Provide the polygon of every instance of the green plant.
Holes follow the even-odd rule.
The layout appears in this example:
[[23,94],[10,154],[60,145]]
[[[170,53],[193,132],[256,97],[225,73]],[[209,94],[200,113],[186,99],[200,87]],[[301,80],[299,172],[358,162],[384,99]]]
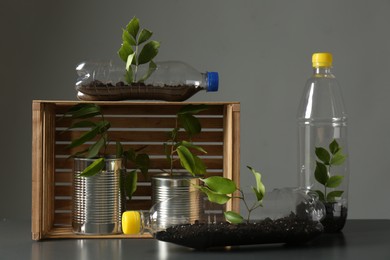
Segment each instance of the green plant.
[[[158,50],[160,46],[159,42],[153,40],[149,41],[153,34],[151,30],[145,29],[140,30],[139,19],[134,17],[123,30],[122,37],[122,43],[120,48],[118,52],[119,57],[126,63],[126,70],[125,79],[128,84],[137,83],[141,83],[145,81],[155,70],[157,66],[153,61],[153,58],[158,54]],[[148,63],[148,70],[145,75],[138,79],[137,77],[138,71],[139,66]],[[143,46],[141,50],[142,44]]]
[[[200,191],[204,192],[207,196],[209,201],[222,205],[227,203],[231,199],[240,199],[243,203],[248,213],[247,216],[246,222],[249,223],[252,211],[259,207],[262,207],[262,203],[265,193],[265,187],[261,179],[261,174],[251,167],[247,165],[247,168],[251,171],[255,178],[256,186],[251,188],[255,195],[256,200],[253,205],[249,205],[245,197],[245,194],[242,189],[238,188],[234,182],[230,179],[219,176],[214,176],[203,179],[199,179],[204,183],[204,186],[196,186]],[[244,222],[244,217],[238,213],[233,211],[223,212],[227,221],[234,224],[238,224]],[[239,195],[233,195],[238,191]]]
[[[192,151],[198,151],[205,154],[208,153],[201,147],[193,144],[192,139],[193,136],[201,132],[201,124],[198,118],[194,116],[196,114],[207,109],[207,105],[194,105],[190,104],[184,106],[177,112],[175,120],[175,126],[168,134],[168,140],[163,144],[166,157],[170,167],[168,173],[172,176],[175,161],[179,160],[182,167],[194,176],[204,175],[206,172],[206,167],[203,161]],[[187,134],[188,140],[181,139],[181,129],[184,129],[185,133]]]
[[344,192],[341,190],[335,190],[328,193],[328,188],[336,188],[340,186],[343,180],[344,176],[338,175],[332,175],[331,172],[333,166],[338,166],[343,164],[346,159],[346,155],[342,154],[342,149],[339,145],[335,139],[329,144],[329,151],[322,147],[315,147],[315,153],[317,157],[320,161],[316,161],[315,176],[316,181],[324,186],[323,192],[319,190],[315,190],[319,196],[320,200],[326,202],[333,202],[336,197],[340,197]]
[[[65,114],[63,118],[68,116],[73,122],[67,130],[79,128],[82,129],[87,129],[87,131],[79,137],[73,140],[66,148],[70,149],[84,146],[88,143],[92,143],[83,150],[73,153],[70,157],[76,157],[97,158],[94,162],[86,168],[83,171],[79,176],[82,177],[87,177],[94,176],[104,168],[105,162],[105,158],[107,155],[107,147],[110,142],[109,137],[109,130],[111,126],[110,122],[106,120],[99,105],[91,103],[81,103],[71,107]],[[124,174],[124,182],[127,196],[130,198],[136,189],[137,177],[137,172],[139,171],[145,175],[148,173],[149,163],[149,155],[141,153],[131,148],[125,151],[120,142],[116,142],[116,158],[123,158],[126,166],[127,160],[132,161],[136,168],[130,172]]]

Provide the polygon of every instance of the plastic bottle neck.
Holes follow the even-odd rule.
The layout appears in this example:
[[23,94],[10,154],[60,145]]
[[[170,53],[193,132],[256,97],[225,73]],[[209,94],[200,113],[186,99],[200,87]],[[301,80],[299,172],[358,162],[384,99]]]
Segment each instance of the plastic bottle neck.
[[150,216],[150,212],[148,211],[140,211],[140,217],[141,215],[140,222],[140,234],[142,234],[146,232],[149,233],[153,233]]
[[315,77],[324,78],[322,77],[331,78],[335,78],[335,77],[332,72],[332,68],[330,67],[313,67],[313,76]]

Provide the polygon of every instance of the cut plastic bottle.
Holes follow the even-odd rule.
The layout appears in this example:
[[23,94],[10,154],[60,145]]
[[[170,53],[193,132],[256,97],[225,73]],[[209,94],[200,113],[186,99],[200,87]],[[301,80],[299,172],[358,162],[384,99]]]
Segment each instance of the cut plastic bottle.
[[[122,217],[122,229],[125,234],[139,234],[150,233],[158,240],[198,249],[203,249],[211,247],[218,247],[240,245],[279,243],[288,243],[295,244],[304,243],[316,237],[322,233],[323,227],[320,221],[323,217],[325,212],[323,204],[319,202],[316,194],[300,189],[285,188],[266,193],[261,206],[260,205],[251,213],[250,217],[246,216],[244,222],[240,224],[229,224],[224,218],[225,206],[210,202],[203,192],[197,191],[191,192],[191,197],[189,210],[190,214],[183,214],[182,210],[177,211],[170,205],[179,205],[182,198],[176,197],[157,203],[148,211],[126,211]],[[249,204],[256,203],[255,196],[251,193],[245,195]]]
[[200,91],[214,92],[218,91],[219,81],[219,76],[217,72],[209,72],[201,73],[186,63],[178,61],[167,61],[163,62],[156,62],[156,67],[146,79],[143,76],[148,74],[148,68],[143,66],[138,67],[136,73],[134,70],[134,82],[130,83],[125,82],[125,75],[126,73],[124,65],[119,66],[109,62],[84,62],[78,65],[76,70],[79,77],[76,83],[77,97],[81,100],[91,101],[128,100],[152,100],[175,101],[182,101],[186,100]]

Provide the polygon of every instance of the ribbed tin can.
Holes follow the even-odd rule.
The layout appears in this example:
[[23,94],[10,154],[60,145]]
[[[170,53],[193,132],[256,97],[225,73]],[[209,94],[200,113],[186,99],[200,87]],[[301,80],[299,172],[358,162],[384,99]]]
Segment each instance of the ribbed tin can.
[[[197,219],[199,212],[199,202],[194,199],[194,192],[196,189],[193,185],[199,185],[199,179],[188,174],[172,175],[158,175],[152,177],[152,200],[153,204],[164,201],[164,207],[159,208],[159,218],[158,220],[161,226],[166,226],[174,224],[179,224],[182,222],[177,223],[173,223],[169,216],[181,216],[188,219]],[[179,197],[182,199],[169,200],[175,197]]]
[[123,160],[119,158],[105,158],[105,168],[95,175],[90,177],[80,177],[79,174],[87,167],[95,161],[95,159],[75,158],[74,163],[73,188],[73,200],[72,223],[73,231],[78,234],[115,234],[121,232],[121,227],[122,199],[123,198],[120,186],[120,181],[121,177]]

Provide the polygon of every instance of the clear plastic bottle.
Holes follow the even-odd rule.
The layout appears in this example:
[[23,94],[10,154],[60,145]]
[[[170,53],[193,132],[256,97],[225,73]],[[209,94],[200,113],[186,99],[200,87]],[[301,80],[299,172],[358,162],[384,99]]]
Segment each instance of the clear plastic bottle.
[[[202,192],[198,191],[191,192],[191,200],[176,197],[157,203],[148,211],[126,211],[122,217],[122,229],[125,234],[137,234],[150,233],[158,240],[177,244],[193,248],[202,249],[212,247],[258,244],[279,243],[304,243],[316,237],[322,233],[323,227],[320,221],[326,213],[323,204],[318,201],[317,195],[301,189],[285,188],[275,190],[266,193],[261,205],[252,211],[250,217],[246,216],[245,221],[240,224],[228,224],[224,218],[225,206],[210,202]],[[252,205],[256,202],[253,193],[245,194],[247,204]],[[170,206],[181,204],[189,208],[188,213],[183,214],[183,210],[176,210]]]
[[167,61],[163,62],[156,62],[156,68],[147,79],[140,82],[137,81],[147,74],[148,67],[143,66],[139,66],[134,74],[135,83],[129,84],[125,82],[125,65],[116,65],[111,62],[84,62],[78,65],[76,70],[79,77],[76,83],[77,97],[81,100],[95,101],[96,100],[153,100],[176,101],[183,101],[189,98],[201,90],[212,92],[218,91],[219,77],[217,72],[209,72],[201,73],[186,63],[178,61]]
[[332,72],[332,55],[329,53],[314,53],[312,57],[313,69],[313,75],[308,79],[300,104],[298,112],[298,130],[299,162],[298,167],[299,183],[301,187],[316,191],[325,205],[327,214],[322,222],[326,232],[336,232],[341,230],[345,223],[347,215],[347,207],[349,174],[348,157],[347,132],[347,117],[340,87]]

